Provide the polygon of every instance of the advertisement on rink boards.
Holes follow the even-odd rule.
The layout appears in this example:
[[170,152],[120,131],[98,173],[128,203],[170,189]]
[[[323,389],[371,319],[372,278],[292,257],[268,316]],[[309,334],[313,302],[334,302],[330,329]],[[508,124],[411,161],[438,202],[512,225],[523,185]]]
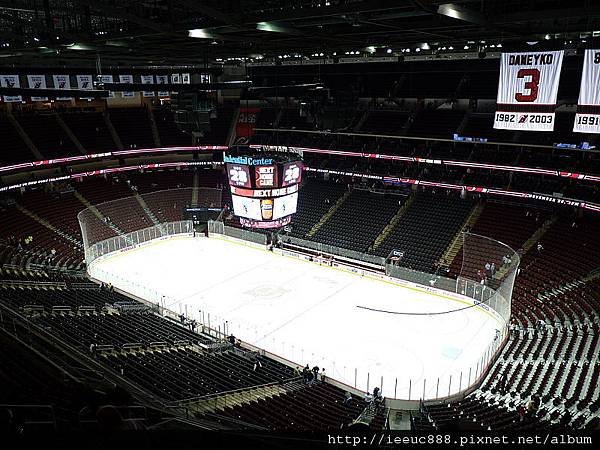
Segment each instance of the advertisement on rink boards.
[[503,53],[501,57],[500,73],[497,100],[497,110],[495,114],[494,125],[495,129],[542,131],[554,131],[556,104],[564,51],[541,51],[539,52],[513,53]]
[[[29,88],[34,89],[47,89],[46,79],[45,75],[39,75],[27,75],[27,79]],[[48,97],[31,96],[31,100],[35,102],[44,101],[48,101]]]
[[582,76],[577,111],[575,118],[574,127],[573,131],[583,133],[600,133],[600,49],[593,50],[589,49],[585,51]]

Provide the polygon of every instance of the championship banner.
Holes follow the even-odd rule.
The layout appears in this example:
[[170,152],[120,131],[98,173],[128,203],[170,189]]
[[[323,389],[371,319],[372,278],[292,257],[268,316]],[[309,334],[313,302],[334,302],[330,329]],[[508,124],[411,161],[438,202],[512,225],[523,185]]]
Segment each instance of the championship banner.
[[[93,88],[93,79],[92,75],[76,75],[77,87],[81,90],[92,90]],[[81,99],[88,100],[92,98],[90,97],[81,97]]]
[[[20,88],[20,84],[19,75],[0,75],[0,86],[7,88]],[[8,96],[4,95],[3,98],[4,102],[21,102],[23,97],[19,95],[13,96]]]
[[[29,88],[34,89],[45,89],[47,88],[45,75],[27,75],[28,84]],[[48,101],[48,97],[43,97],[31,96],[31,100],[35,102],[44,101]]]
[[240,107],[238,119],[236,126],[236,138],[244,137],[248,137],[248,138],[252,136],[255,128],[258,116],[260,112],[260,108]]
[[[169,82],[169,76],[167,75],[156,75],[156,84],[168,84]],[[167,91],[160,91],[157,93],[159,97],[167,97],[169,96],[169,92]]]
[[[100,81],[103,83],[113,84],[113,76],[111,75],[100,75]],[[109,96],[110,98],[114,98],[115,96],[114,92],[110,91],[109,92]]]
[[575,117],[574,132],[587,133],[600,133],[600,50],[586,50],[584,58],[583,70],[580,89],[577,112]]
[[[174,84],[181,84],[181,77],[179,73],[173,73],[175,74],[171,74],[171,83]],[[171,94],[176,94],[179,92],[172,91]]]
[[541,131],[553,131],[558,88],[564,51],[542,51],[540,52],[512,53],[503,53],[501,59],[500,75],[497,99],[497,110],[495,114],[494,129]]
[[[141,83],[144,84],[154,84],[154,76],[152,75],[141,75]],[[154,91],[143,91],[142,93],[143,97],[154,97],[155,95]]]
[[[53,75],[53,80],[55,89],[64,90],[72,89],[71,88],[69,75]],[[67,101],[72,99],[72,97],[57,97],[56,100]]]
[[[119,82],[121,83],[128,84],[132,84],[133,82],[133,76],[131,75],[119,75]],[[135,96],[134,92],[128,91],[122,91],[121,94],[123,98],[132,98]]]
[[181,76],[181,83],[184,84],[190,84],[191,82],[191,78],[190,73],[182,73]]

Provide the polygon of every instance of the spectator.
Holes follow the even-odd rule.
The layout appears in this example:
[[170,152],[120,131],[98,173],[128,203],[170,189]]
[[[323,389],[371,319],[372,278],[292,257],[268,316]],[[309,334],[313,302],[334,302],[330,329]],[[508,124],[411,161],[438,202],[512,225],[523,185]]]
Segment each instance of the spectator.
[[516,409],[519,419],[519,422],[523,422],[525,415],[525,409],[523,405],[521,404],[519,404]]
[[305,381],[308,385],[312,384],[314,378],[313,374],[309,369],[306,374],[306,378]]
[[504,395],[505,394],[506,394],[507,379],[508,377],[506,372],[500,377],[498,388],[500,393]]
[[542,242],[538,242],[536,248],[537,246],[537,252],[540,253],[543,249],[544,248],[542,244],[540,243]]
[[316,382],[317,382],[319,378],[319,374],[320,368],[316,365],[315,365],[312,370],[313,374],[313,381]]
[[345,398],[343,402],[343,405],[350,405],[352,401],[352,394],[348,391],[346,391],[345,396]]
[[367,404],[367,405],[371,405],[373,401],[373,397],[368,391],[365,395],[364,400]]
[[374,399],[376,399],[381,396],[380,389],[379,387],[375,387],[373,391],[373,395]]
[[253,357],[254,361],[253,371],[256,371],[257,368],[261,368],[262,370],[261,356],[259,352],[258,351],[254,353],[253,352],[254,358]]
[[309,365],[307,364],[303,369],[302,373],[305,384],[307,384],[309,381],[309,376],[311,376]]
[[326,379],[325,368],[322,368],[320,376],[320,379],[321,383],[325,383],[326,381]]

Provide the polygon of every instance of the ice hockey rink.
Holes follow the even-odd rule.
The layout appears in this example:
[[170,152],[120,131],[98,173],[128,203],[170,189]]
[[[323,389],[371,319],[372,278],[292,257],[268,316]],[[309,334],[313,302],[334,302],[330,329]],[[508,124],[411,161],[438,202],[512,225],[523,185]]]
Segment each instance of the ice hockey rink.
[[384,396],[409,399],[442,397],[459,391],[474,381],[488,355],[501,324],[495,316],[478,307],[441,315],[401,315],[365,309],[399,312],[428,313],[460,309],[470,302],[412,287],[405,287],[386,281],[349,272],[217,238],[179,236],[147,243],[137,248],[108,255],[94,262],[89,269],[91,276],[129,292],[206,323],[209,315],[212,328],[222,327],[226,320],[228,332],[245,341],[298,364],[325,367],[327,376],[363,390],[382,385]]

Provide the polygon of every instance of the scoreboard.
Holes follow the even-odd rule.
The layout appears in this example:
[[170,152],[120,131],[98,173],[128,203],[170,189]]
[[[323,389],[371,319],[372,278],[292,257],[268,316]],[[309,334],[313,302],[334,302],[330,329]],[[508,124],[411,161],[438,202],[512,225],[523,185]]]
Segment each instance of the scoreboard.
[[254,228],[279,228],[291,223],[292,214],[296,214],[299,185],[302,179],[303,163],[297,155],[292,156],[279,154],[273,155],[231,155],[225,154],[224,158],[230,187],[234,214],[239,217],[240,223],[244,226]]

